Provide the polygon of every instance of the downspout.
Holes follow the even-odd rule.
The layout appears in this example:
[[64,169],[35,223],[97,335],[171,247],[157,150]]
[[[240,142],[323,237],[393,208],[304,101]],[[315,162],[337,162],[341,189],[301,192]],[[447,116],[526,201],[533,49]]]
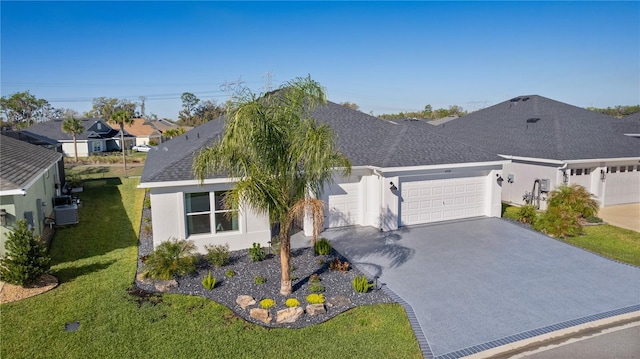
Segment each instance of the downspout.
[[568,183],[568,177],[566,174],[566,170],[568,166],[568,163],[565,162],[563,165],[557,168],[560,171],[562,171],[563,180],[563,184],[567,185]]
[[382,224],[382,220],[381,215],[383,203],[383,195],[382,178],[383,178],[382,174],[379,169],[375,168],[372,168],[374,174],[378,177],[379,181],[379,199],[378,220],[378,226],[380,231],[383,231]]

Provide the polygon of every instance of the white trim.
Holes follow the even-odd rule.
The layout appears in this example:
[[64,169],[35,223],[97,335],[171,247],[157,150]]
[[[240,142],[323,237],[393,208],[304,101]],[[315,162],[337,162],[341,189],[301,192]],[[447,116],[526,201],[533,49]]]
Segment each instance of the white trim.
[[233,182],[236,182],[240,179],[232,178],[217,178],[215,179],[205,179],[204,181],[194,180],[172,181],[150,182],[143,182],[138,185],[137,188],[163,188],[167,187],[190,186],[200,186],[212,184],[221,184]]
[[538,158],[524,157],[498,154],[502,157],[506,159],[522,161],[535,162],[555,164],[561,165],[570,164],[576,164],[598,162],[598,163],[603,162],[633,161],[640,160],[640,157],[633,157],[611,158],[596,158],[588,159],[566,160],[558,160]]
[[427,170],[455,169],[461,168],[476,167],[488,167],[492,166],[503,165],[510,162],[505,160],[505,161],[478,162],[468,163],[443,164],[439,165],[425,165],[421,166],[401,167],[387,167],[365,166],[373,171],[377,171],[383,174],[386,172],[405,172]]
[[606,162],[606,163],[613,162],[621,162],[636,161],[640,161],[640,157],[627,157],[623,158],[613,158],[593,159],[571,160],[565,160],[566,163],[571,164],[589,163],[594,162],[599,162],[597,163]]
[[26,189],[16,189],[12,190],[0,190],[0,196],[6,196],[21,195],[25,195],[26,193]]
[[509,155],[497,154],[501,157],[505,158],[505,159],[522,161],[535,162],[547,163],[560,165],[564,164],[564,161],[560,160],[547,159],[539,158],[524,157]]

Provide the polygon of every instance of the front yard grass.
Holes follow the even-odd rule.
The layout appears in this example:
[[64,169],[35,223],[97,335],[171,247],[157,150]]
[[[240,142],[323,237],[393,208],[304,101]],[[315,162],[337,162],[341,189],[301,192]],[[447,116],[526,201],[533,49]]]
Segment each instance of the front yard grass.
[[[608,258],[640,267],[640,233],[630,230],[610,225],[598,225],[596,226],[584,226],[584,235],[572,237],[558,238],[560,240],[588,250]],[[518,213],[519,207],[513,206],[504,206],[502,216],[509,219],[518,220]]]
[[[422,358],[421,353],[403,308],[399,305],[378,305],[356,308],[322,324],[302,329],[268,329],[243,321],[227,308],[204,298],[181,295],[162,295],[145,300],[127,293],[134,280],[137,257],[137,234],[140,224],[144,191],[135,188],[139,181],[130,177],[85,181],[85,191],[79,194],[84,204],[80,211],[80,223],[72,227],[58,229],[51,246],[52,273],[60,279],[59,287],[45,294],[0,306],[0,358],[132,358],[155,357],[178,358],[189,357],[226,358],[307,358],[317,356],[351,358],[377,357],[386,358]],[[64,324],[78,320],[82,325],[76,332],[65,332]]]

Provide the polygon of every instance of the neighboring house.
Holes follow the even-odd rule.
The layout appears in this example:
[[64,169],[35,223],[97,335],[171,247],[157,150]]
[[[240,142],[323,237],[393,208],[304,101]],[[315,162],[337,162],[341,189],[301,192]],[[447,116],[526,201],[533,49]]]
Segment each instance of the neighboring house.
[[[435,134],[433,126],[382,120],[331,102],[316,109],[312,114],[314,118],[331,126],[335,131],[339,148],[352,162],[352,175],[348,178],[335,177],[335,183],[326,187],[322,197],[326,204],[325,228],[355,225],[372,226],[387,231],[410,225],[481,216],[499,217],[501,213],[500,182],[503,166],[509,161],[487,151]],[[223,119],[202,124],[183,135],[166,142],[149,152],[139,187],[149,189],[151,199],[154,246],[169,239],[192,239],[201,252],[207,244],[229,244],[232,250],[248,248],[254,241],[266,246],[271,236],[269,219],[246,207],[230,215],[220,204],[221,196],[234,185],[233,180],[221,175],[211,175],[202,184],[193,177],[192,165],[195,154],[202,148],[219,139],[224,129]],[[304,228],[307,235],[311,234],[311,223],[305,222]]]
[[612,123],[614,130],[627,136],[633,137],[639,139],[640,139],[640,112],[635,113],[620,119],[613,119]]
[[7,236],[18,220],[26,219],[29,227],[34,229],[35,235],[41,235],[45,228],[44,220],[53,212],[53,199],[60,194],[60,175],[58,171],[58,162],[62,159],[62,155],[56,151],[32,144],[4,135],[0,135],[0,183],[0,255],[4,255]]
[[126,132],[135,137],[135,145],[148,145],[151,143],[158,144],[162,142],[162,132],[157,129],[144,119],[142,118],[135,118],[133,124],[125,126]]
[[[114,129],[103,119],[82,119],[81,120],[86,131],[77,135],[78,157],[86,157],[92,154],[97,153],[116,151],[121,150],[120,143],[120,132],[118,128]],[[62,148],[65,156],[70,157],[75,157],[75,149],[72,135],[62,131],[62,124],[65,120],[57,119],[36,124],[22,131],[27,134],[31,134],[39,136],[44,136],[56,140],[62,144]],[[135,142],[135,138],[126,132],[128,125],[125,125],[125,148],[131,148]]]
[[613,119],[609,116],[549,99],[538,95],[517,97],[448,122],[435,128],[440,134],[498,155],[511,161],[504,166],[502,200],[509,203],[524,204],[526,198],[532,198],[544,210],[549,191],[562,184],[578,184],[584,186],[602,206],[640,202],[640,141],[625,135],[612,126]]

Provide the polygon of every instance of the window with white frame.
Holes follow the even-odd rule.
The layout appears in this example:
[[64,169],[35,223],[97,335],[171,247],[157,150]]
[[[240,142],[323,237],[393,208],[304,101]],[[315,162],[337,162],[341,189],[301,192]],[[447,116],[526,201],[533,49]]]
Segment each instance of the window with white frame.
[[213,192],[214,202],[214,207],[212,212],[211,207],[211,192],[185,193],[185,210],[187,226],[187,235],[216,233],[239,230],[238,223],[238,212],[233,210],[226,209],[223,201],[226,191],[218,191]]

